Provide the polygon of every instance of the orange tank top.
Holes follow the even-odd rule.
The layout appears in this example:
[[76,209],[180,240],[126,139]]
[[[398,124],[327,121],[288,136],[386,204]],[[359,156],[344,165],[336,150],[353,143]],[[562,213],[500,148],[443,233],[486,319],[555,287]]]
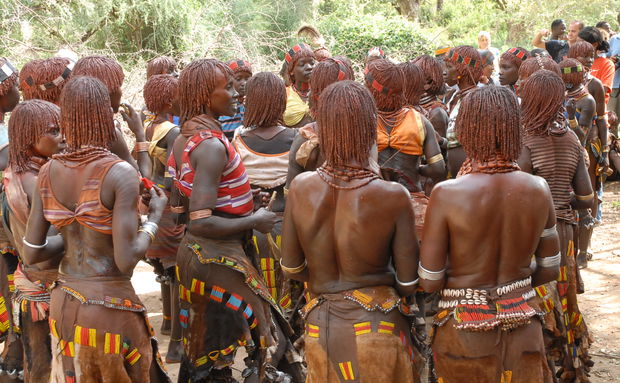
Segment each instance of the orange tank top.
[[52,190],[50,175],[50,167],[56,160],[50,161],[41,168],[38,179],[41,199],[45,218],[52,224],[58,228],[69,225],[76,221],[82,225],[104,234],[112,234],[112,211],[103,205],[100,198],[101,185],[110,168],[117,163],[122,162],[116,155],[109,155],[90,163],[80,170],[89,174],[80,193],[75,211],[69,210],[56,199]]
[[377,143],[378,151],[380,152],[388,148],[393,148],[405,154],[418,156],[423,154],[423,149],[425,138],[425,130],[421,118],[420,113],[407,107],[404,112],[404,117],[397,122],[388,133],[385,122],[380,118],[378,119],[377,130]]

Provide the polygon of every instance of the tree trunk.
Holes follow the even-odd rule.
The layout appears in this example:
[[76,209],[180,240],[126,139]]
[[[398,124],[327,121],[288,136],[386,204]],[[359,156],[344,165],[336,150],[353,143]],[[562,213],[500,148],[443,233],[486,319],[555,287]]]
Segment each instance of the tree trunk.
[[437,12],[441,12],[443,8],[444,2],[444,0],[437,0],[437,4],[436,6]]
[[404,16],[413,21],[417,20],[419,16],[420,6],[421,0],[396,0],[395,6],[399,13]]

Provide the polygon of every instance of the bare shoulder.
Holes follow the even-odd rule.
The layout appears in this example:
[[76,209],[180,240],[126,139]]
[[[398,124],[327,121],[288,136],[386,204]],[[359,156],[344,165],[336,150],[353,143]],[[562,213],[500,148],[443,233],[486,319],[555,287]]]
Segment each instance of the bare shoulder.
[[539,176],[530,174],[525,172],[520,171],[518,172],[514,172],[515,178],[515,182],[521,186],[522,190],[525,189],[531,193],[541,193],[538,195],[545,195],[550,193],[550,190],[547,181],[543,178]]
[[313,172],[307,171],[309,172],[304,172],[295,177],[291,183],[289,189],[289,194],[294,193],[298,190],[304,190],[309,186],[317,183],[318,182],[323,182],[318,175],[316,171],[311,171]]
[[110,178],[114,180],[126,182],[129,179],[138,178],[138,173],[136,169],[132,165],[125,161],[122,161],[112,165],[105,178]]

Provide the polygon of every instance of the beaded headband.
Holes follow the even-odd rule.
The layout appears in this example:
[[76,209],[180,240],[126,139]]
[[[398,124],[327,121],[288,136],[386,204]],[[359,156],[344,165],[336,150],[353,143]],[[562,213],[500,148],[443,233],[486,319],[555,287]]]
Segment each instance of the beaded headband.
[[518,48],[510,48],[507,52],[515,56],[521,60],[523,61],[529,58],[529,56],[528,52],[525,51]]
[[308,45],[304,43],[300,43],[300,44],[293,46],[285,55],[285,61],[289,64],[290,64],[298,53],[304,49],[306,49],[312,51],[312,50]]
[[[40,89],[44,91],[58,86],[64,81],[68,78],[72,71],[75,64],[72,60],[68,60],[70,61],[63,71],[62,74],[50,82],[45,83],[37,85]],[[25,81],[28,85],[32,87],[36,85],[33,78],[30,75]]]
[[472,67],[476,68],[480,66],[480,62],[478,60],[468,57],[464,57],[459,54],[453,49],[452,48],[447,55],[447,59],[448,61],[452,61],[459,64],[465,64]]
[[244,60],[233,60],[227,63],[230,69],[234,72],[238,70],[246,70],[251,72],[252,68],[250,63]]
[[6,80],[13,74],[17,72],[17,70],[7,59],[5,63],[5,64],[0,67],[0,83],[4,82]]
[[583,72],[583,67],[582,65],[579,65],[571,67],[566,67],[562,68],[562,72],[563,74],[567,74]]
[[338,77],[338,81],[342,81],[346,79],[348,70],[344,63],[340,60],[332,58],[327,59],[333,61],[338,64],[339,70]]
[[367,54],[368,57],[375,56],[382,57],[380,58],[384,58],[386,57],[384,51],[379,47],[374,47],[370,49]]
[[369,68],[367,67],[364,71],[365,78],[366,84],[374,89],[379,92],[385,94],[389,95],[392,93],[392,89],[385,86],[380,83],[376,80],[374,78],[370,72]]

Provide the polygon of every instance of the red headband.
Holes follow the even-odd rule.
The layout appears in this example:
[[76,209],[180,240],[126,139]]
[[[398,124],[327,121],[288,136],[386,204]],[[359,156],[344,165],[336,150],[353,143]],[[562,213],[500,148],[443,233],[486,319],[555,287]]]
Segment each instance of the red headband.
[[476,68],[480,66],[480,62],[478,60],[468,57],[464,57],[459,54],[453,49],[447,54],[447,60],[452,61],[456,63],[463,63],[469,66]]
[[[379,47],[373,47],[368,51],[367,56],[378,56],[382,58],[385,58],[385,54],[383,50]],[[376,52],[379,55],[372,54]]]
[[233,60],[228,63],[229,68],[234,72],[238,70],[246,70],[251,72],[252,71],[251,64],[248,62],[244,60]]
[[392,89],[387,87],[383,85],[373,78],[373,77],[368,67],[367,66],[364,72],[366,84],[371,87],[377,91],[381,93],[389,95],[392,93]]
[[285,61],[289,64],[292,62],[295,57],[302,49],[306,49],[312,51],[312,50],[308,45],[304,43],[300,43],[300,44],[293,46],[285,55]]
[[512,48],[508,50],[508,53],[512,54],[518,58],[522,61],[523,61],[529,58],[529,56],[528,52],[525,51],[518,48]]

